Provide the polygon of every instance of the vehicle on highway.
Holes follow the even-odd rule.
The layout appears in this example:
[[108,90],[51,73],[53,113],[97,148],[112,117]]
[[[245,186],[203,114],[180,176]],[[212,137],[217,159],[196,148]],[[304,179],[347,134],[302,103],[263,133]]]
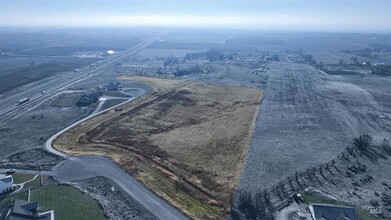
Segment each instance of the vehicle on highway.
[[7,171],[6,169],[6,174],[12,174],[16,172],[16,169],[8,169]]
[[28,98],[24,98],[20,100],[19,100],[18,104],[20,105],[25,103],[31,100]]

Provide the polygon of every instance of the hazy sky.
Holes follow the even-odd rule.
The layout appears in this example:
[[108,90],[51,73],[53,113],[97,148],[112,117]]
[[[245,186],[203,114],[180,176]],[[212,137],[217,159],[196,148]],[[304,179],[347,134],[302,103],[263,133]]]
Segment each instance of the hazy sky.
[[52,26],[56,27],[73,26],[122,26],[145,25],[202,26],[229,26],[250,27],[264,29],[313,30],[362,31],[374,31],[391,32],[391,0],[99,0],[98,0],[0,0],[0,26],[32,26],[41,27]]

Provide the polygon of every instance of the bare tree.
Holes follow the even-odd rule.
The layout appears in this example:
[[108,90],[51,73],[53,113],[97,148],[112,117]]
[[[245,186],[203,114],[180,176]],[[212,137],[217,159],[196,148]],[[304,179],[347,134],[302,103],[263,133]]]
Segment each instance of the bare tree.
[[364,134],[357,138],[353,139],[353,143],[355,147],[356,146],[358,150],[363,151],[367,150],[367,148],[371,145],[372,141],[372,137],[367,134]]

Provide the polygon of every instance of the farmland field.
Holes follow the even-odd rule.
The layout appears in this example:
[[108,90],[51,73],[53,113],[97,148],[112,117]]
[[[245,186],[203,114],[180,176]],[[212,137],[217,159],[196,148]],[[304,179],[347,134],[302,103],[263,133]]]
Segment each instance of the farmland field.
[[55,143],[55,147],[66,152],[79,155],[88,153],[108,155],[123,166],[127,171],[133,174],[150,189],[189,215],[198,218],[203,216],[220,217],[226,215],[230,208],[230,198],[239,180],[242,167],[251,135],[251,131],[260,102],[261,91],[254,89],[170,80],[142,78],[138,80],[145,81],[159,88],[159,92],[135,104],[126,104],[120,112],[111,111],[71,130],[57,139]]
[[[0,136],[0,164],[4,169],[29,170],[47,170],[58,180],[77,186],[100,203],[109,219],[153,219],[169,215],[187,216],[194,219],[225,219],[236,214],[248,217],[249,212],[238,205],[244,194],[252,196],[270,215],[261,219],[278,216],[291,203],[293,194],[300,193],[311,202],[339,202],[359,208],[364,214],[373,203],[387,206],[390,196],[390,153],[385,144],[391,133],[391,80],[388,69],[391,62],[389,34],[357,34],[343,33],[245,30],[182,28],[164,28],[96,29],[0,30],[0,105],[2,109]],[[53,203],[58,198],[69,201],[68,194],[93,205],[92,209],[101,214],[96,202],[72,188],[61,185],[60,189],[50,187],[34,190],[36,198]],[[352,147],[352,139],[367,133],[373,137],[369,157]],[[90,106],[76,105],[82,94],[102,94],[101,99]],[[62,133],[51,144],[57,150],[70,154],[67,159],[50,153],[49,140],[58,132]],[[56,212],[65,218],[94,218],[95,214],[75,216],[64,212]],[[323,200],[314,196],[316,190],[326,193],[335,200]],[[111,82],[122,83],[117,91],[105,91]],[[33,176],[14,174],[15,182],[21,182]],[[38,188],[41,179],[37,178],[24,186]],[[75,208],[68,204],[57,203],[55,207]],[[17,102],[24,98],[31,100],[22,105]],[[50,209],[50,204],[43,202],[45,209]],[[389,217],[390,211],[384,211],[382,215]],[[105,50],[115,50],[111,56]],[[115,105],[112,110],[100,112]],[[63,129],[74,124],[71,129]]]
[[32,82],[38,81],[47,77],[49,77],[62,72],[73,71],[74,69],[82,67],[87,65],[96,60],[94,59],[73,59],[71,60],[52,61],[35,65],[25,66],[7,69],[0,71],[0,93],[5,92]]
[[295,171],[305,169],[330,160],[343,150],[346,145],[350,143],[352,139],[364,133],[368,133],[376,138],[388,137],[391,131],[390,110],[379,105],[371,94],[360,87],[350,83],[339,76],[317,74],[316,70],[307,65],[283,63],[274,63],[271,70],[260,113],[254,133],[248,159],[242,177],[241,187],[254,189],[267,188],[287,176],[292,175]]

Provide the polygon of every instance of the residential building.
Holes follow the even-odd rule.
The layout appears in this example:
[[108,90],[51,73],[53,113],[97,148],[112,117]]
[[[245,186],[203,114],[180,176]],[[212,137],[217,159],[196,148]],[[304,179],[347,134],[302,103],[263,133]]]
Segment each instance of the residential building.
[[352,207],[344,206],[340,206],[328,204],[314,204],[316,203],[308,205],[311,213],[311,215],[314,220],[357,220],[357,218],[354,210]]
[[121,89],[121,83],[117,82],[110,82],[107,86],[107,88],[106,86],[107,91],[115,91],[119,90],[120,87]]

